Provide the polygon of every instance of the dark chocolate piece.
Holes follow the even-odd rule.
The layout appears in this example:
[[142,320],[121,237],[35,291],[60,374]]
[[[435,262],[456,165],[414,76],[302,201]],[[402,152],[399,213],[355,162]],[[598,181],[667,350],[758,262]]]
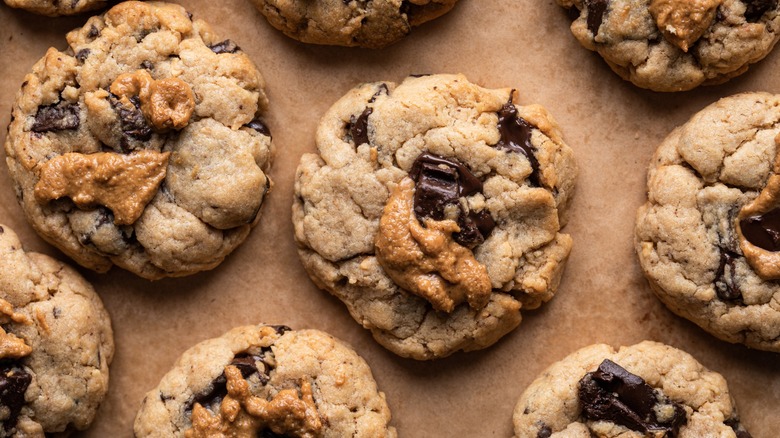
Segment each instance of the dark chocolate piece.
[[371,103],[375,102],[376,98],[383,94],[386,95],[388,94],[389,90],[386,84],[382,83],[378,88],[376,92],[371,97],[368,102]]
[[746,7],[744,15],[747,22],[758,22],[766,12],[777,7],[778,0],[742,0]]
[[595,37],[598,33],[598,31],[602,23],[604,14],[605,14],[609,0],[585,0],[585,4],[588,12],[587,19],[587,27]]
[[99,36],[100,36],[100,32],[98,28],[94,25],[91,25],[90,29],[87,35],[87,37],[94,39],[95,38]]
[[117,97],[112,95],[110,98],[110,102],[117,112],[120,120],[122,134],[121,143],[122,150],[127,150],[131,143],[132,139],[140,141],[148,141],[152,135],[152,128],[145,118],[140,108],[140,100],[137,96],[133,96],[129,99],[132,104],[131,106],[122,104]]
[[13,429],[17,423],[19,414],[25,403],[25,393],[32,380],[32,376],[16,364],[12,362],[0,365],[0,405],[6,407],[9,411],[8,416],[3,422],[3,429],[6,431]]
[[90,55],[91,51],[89,48],[84,48],[86,49],[79,50],[76,54],[75,56],[78,61],[82,63],[86,60],[86,58]]
[[259,118],[255,118],[247,124],[245,126],[250,128],[262,134],[272,138],[270,130],[266,124]]
[[367,107],[356,119],[353,114],[350,119],[349,130],[354,143],[357,146],[365,143],[369,143],[368,132],[368,118],[373,111],[373,108]]
[[[262,374],[257,367],[256,362],[261,362],[265,364],[265,370],[268,370],[273,367],[265,359],[266,354],[271,352],[271,347],[263,347],[259,355],[251,355],[247,353],[240,353],[236,355],[230,364],[239,369],[243,378],[247,378],[256,373],[260,381],[264,385],[268,382],[269,377],[264,370]],[[223,399],[227,394],[227,380],[224,372],[212,382],[211,389],[200,394],[195,395],[187,405],[186,410],[190,411],[196,402],[204,406]]]
[[537,438],[548,438],[552,435],[552,431],[550,427],[546,424],[542,423],[537,433]]
[[274,329],[277,333],[281,335],[292,330],[291,328],[285,325],[271,325],[270,327],[274,328]]
[[153,65],[149,60],[145,60],[140,64],[141,68],[148,70],[153,70]]
[[[720,263],[716,274],[715,283],[717,296],[722,300],[727,301],[731,301],[741,299],[742,295],[736,280],[736,275],[735,262],[739,255],[724,248],[720,248]],[[725,271],[728,267],[728,273]]]
[[[482,182],[465,166],[453,160],[447,159],[428,153],[424,153],[419,156],[412,165],[409,175],[415,182],[414,209],[415,214],[419,220],[429,217],[435,220],[445,220],[445,208],[449,205],[459,205],[459,198],[476,194],[481,192],[483,188]],[[460,206],[460,212],[457,221],[461,231],[452,235],[455,241],[464,246],[472,248],[485,240],[495,227],[495,223],[487,210],[473,211],[466,214]]]
[[240,47],[236,45],[236,43],[229,39],[228,39],[209,47],[213,52],[217,54],[228,53],[235,53],[240,50]]
[[494,147],[522,154],[529,160],[532,170],[529,176],[529,183],[534,187],[541,187],[540,180],[539,163],[535,156],[536,149],[531,142],[532,125],[518,115],[517,109],[512,102],[511,94],[509,100],[498,113],[499,118],[498,127],[501,137],[499,141]]
[[731,418],[733,419],[725,420],[724,424],[732,428],[735,433],[737,438],[752,438],[751,434],[742,426],[738,418]]
[[763,249],[774,252],[780,251],[780,207],[760,215],[756,215],[745,218],[740,221],[740,226],[742,233],[747,240],[754,245]]
[[72,130],[76,129],[80,126],[79,108],[78,104],[70,104],[62,102],[61,103],[39,107],[35,116],[35,120],[31,128],[32,131],[41,133],[53,131]]
[[[612,361],[605,359],[595,372],[588,373],[579,381],[579,398],[582,405],[582,414],[586,419],[594,421],[609,421],[646,434],[658,432],[664,432],[670,437],[676,436],[679,428],[687,422],[685,411],[679,404],[670,402],[648,385],[641,377],[634,375]],[[668,422],[660,422],[655,413],[654,408],[659,403],[672,404],[674,408],[674,414]]]

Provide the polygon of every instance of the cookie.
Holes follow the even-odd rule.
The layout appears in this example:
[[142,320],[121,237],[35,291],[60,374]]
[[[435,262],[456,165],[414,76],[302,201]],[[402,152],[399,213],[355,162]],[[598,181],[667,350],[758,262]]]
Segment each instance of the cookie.
[[745,93],[720,100],[701,111],[667,137],[655,152],[648,174],[648,201],[638,211],[635,232],[635,245],[641,266],[654,292],[672,311],[692,321],[720,339],[764,350],[780,352],[780,269],[780,248],[777,237],[779,231],[777,194],[780,189],[780,160],[777,147],[780,131],[780,96],[763,93]]
[[616,350],[609,346],[600,344],[583,348],[547,368],[524,392],[515,408],[513,419],[516,438],[561,437],[621,437],[625,438],[658,437],[726,437],[747,438],[751,436],[740,423],[735,404],[729,392],[725,379],[718,373],[708,370],[687,353],[661,343],[646,341]]
[[158,386],[147,394],[135,419],[134,429],[136,437],[167,437],[246,436],[270,437],[287,436],[314,437],[396,437],[396,428],[389,426],[390,412],[383,393],[379,392],[368,365],[349,347],[327,334],[316,330],[292,331],[286,326],[259,325],[238,327],[217,338],[204,341],[187,350],[163,378]]
[[108,389],[109,368],[114,352],[113,335],[109,317],[101,301],[90,284],[73,269],[46,255],[24,251],[16,234],[6,226],[0,225],[0,347],[0,437],[29,437],[66,431],[86,429],[95,417],[96,412]]
[[570,9],[576,17],[570,30],[585,48],[598,52],[618,75],[640,87],[665,92],[690,90],[700,85],[718,84],[745,72],[750,64],[760,61],[770,52],[778,40],[777,30],[780,26],[780,3],[775,0],[557,0],[560,5]]
[[85,267],[104,273],[114,264],[148,279],[186,275],[215,267],[245,239],[256,222],[264,198],[272,184],[267,175],[273,152],[270,132],[261,118],[267,107],[263,78],[253,64],[233,41],[220,39],[202,20],[194,20],[181,6],[163,3],[130,1],[118,5],[68,34],[69,49],[63,53],[51,48],[26,77],[13,106],[11,123],[5,146],[8,167],[19,200],[30,223],[41,236]]
[[58,0],[4,0],[7,5],[14,8],[20,8],[35,13],[48,16],[55,16],[72,15],[105,7],[108,3],[107,0],[68,0],[64,1]]
[[266,17],[271,25],[289,37],[306,43],[373,48],[382,48],[395,42],[407,35],[412,28],[443,15],[453,8],[457,0],[375,0],[371,1],[357,0],[251,0],[257,8]]
[[389,82],[363,84],[353,89],[332,106],[319,123],[316,141],[319,154],[304,154],[296,173],[293,219],[300,258],[314,282],[343,301],[354,318],[372,333],[377,341],[398,355],[419,359],[441,358],[459,350],[473,350],[487,347],[520,324],[520,308],[533,309],[552,298],[558,286],[572,243],[570,236],[561,232],[574,188],[576,167],[571,149],[563,142],[557,124],[540,105],[516,105],[517,93],[509,89],[488,90],[471,83],[461,75],[430,75],[408,78],[399,85]]

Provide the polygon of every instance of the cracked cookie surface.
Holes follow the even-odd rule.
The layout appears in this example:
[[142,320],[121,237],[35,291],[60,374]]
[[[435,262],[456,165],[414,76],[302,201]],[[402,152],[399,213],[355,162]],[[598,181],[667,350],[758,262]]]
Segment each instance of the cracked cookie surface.
[[316,139],[319,154],[304,154],[297,170],[293,219],[301,260],[314,282],[343,301],[355,320],[371,331],[377,342],[401,356],[423,359],[441,358],[456,351],[486,348],[521,323],[520,308],[532,309],[553,298],[572,245],[570,236],[561,232],[573,192],[576,167],[571,149],[563,141],[555,121],[540,105],[514,105],[515,93],[509,89],[488,90],[471,83],[461,75],[431,75],[407,78],[400,86],[389,82],[371,83],[356,87],[334,104],[321,120]]
[[24,251],[15,233],[6,226],[0,225],[0,332],[0,413],[0,437],[41,436],[69,430],[84,430],[90,425],[108,389],[109,368],[114,352],[113,336],[109,316],[95,291],[75,270],[46,255]]
[[638,210],[635,233],[635,245],[641,266],[654,292],[674,312],[692,321],[720,339],[764,350],[780,352],[780,289],[776,267],[780,248],[775,247],[780,226],[772,214],[776,209],[780,167],[778,148],[780,129],[780,96],[763,93],[745,93],[720,100],[696,114],[684,125],[674,130],[661,144],[655,154],[648,173],[648,202]]
[[12,120],[5,146],[7,162],[20,204],[33,227],[45,239],[84,266],[104,273],[114,264],[149,279],[187,275],[215,267],[244,240],[258,220],[259,210],[272,183],[267,175],[273,152],[270,132],[261,119],[267,107],[263,78],[249,59],[233,41],[220,39],[204,21],[194,19],[179,5],[151,2],[124,2],[67,35],[69,47],[64,53],[51,48],[26,77],[12,109]]
[[381,48],[399,40],[410,32],[411,28],[441,16],[453,8],[457,0],[273,0],[251,0],[266,17],[270,24],[291,38],[307,43],[375,48]]
[[105,7],[109,2],[106,0],[4,0],[7,5],[16,8],[24,9],[31,12],[48,16],[57,16],[72,15]]
[[[640,438],[649,436],[704,437],[726,437],[747,438],[751,436],[740,423],[735,404],[729,392],[725,379],[719,374],[705,368],[686,352],[657,342],[646,341],[616,350],[607,345],[599,344],[583,348],[547,368],[524,392],[515,408],[513,419],[516,438],[563,437]],[[594,403],[592,395],[595,391],[597,396]],[[647,416],[634,416],[641,412]]]
[[[219,337],[202,342],[187,350],[163,378],[158,386],[147,394],[135,419],[135,437],[179,437],[214,436],[209,434],[201,435],[204,424],[229,436],[360,437],[396,437],[395,427],[389,426],[390,412],[383,393],[379,392],[368,365],[351,349],[331,336],[316,330],[290,330],[287,326],[240,326]],[[247,419],[255,419],[251,429],[237,435],[230,434],[248,423]],[[263,409],[252,409],[251,402],[262,405]],[[222,423],[217,425],[214,420],[221,413]],[[285,420],[276,423],[270,417]],[[239,403],[242,409],[234,416]]]
[[689,90],[698,86],[722,83],[745,72],[750,64],[760,61],[770,52],[778,40],[780,24],[780,1],[770,0],[556,0],[561,6],[572,9],[578,16],[571,26],[571,31],[583,46],[599,53],[616,73],[640,87],[665,92]]

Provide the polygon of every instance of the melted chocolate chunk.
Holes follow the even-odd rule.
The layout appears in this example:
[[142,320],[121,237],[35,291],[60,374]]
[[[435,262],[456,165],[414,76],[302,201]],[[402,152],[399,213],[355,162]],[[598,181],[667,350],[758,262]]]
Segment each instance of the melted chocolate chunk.
[[250,128],[264,135],[272,138],[270,130],[266,124],[259,118],[255,118],[247,124],[245,126]]
[[90,54],[91,50],[87,48],[85,48],[76,53],[75,57],[79,62],[83,63]]
[[[256,373],[260,381],[264,385],[268,382],[269,377],[265,372],[261,373],[257,367],[256,362],[261,362],[265,364],[267,369],[272,368],[270,364],[265,361],[265,355],[271,351],[270,347],[264,347],[259,355],[251,355],[247,353],[240,353],[236,355],[230,364],[236,367],[240,371],[243,378],[247,378]],[[204,406],[223,399],[227,394],[227,380],[224,372],[212,382],[211,389],[200,394],[195,395],[187,405],[186,410],[190,411],[196,402]]]
[[[428,216],[435,220],[445,220],[445,210],[448,205],[459,205],[459,198],[476,194],[482,191],[482,182],[465,166],[453,160],[446,159],[429,153],[423,153],[416,159],[409,173],[410,178],[415,179],[414,211],[419,221]],[[495,227],[495,223],[488,211],[484,210],[477,212],[473,211],[466,214],[461,207],[457,221],[461,231],[452,235],[455,241],[464,246],[473,247],[483,242],[489,235]]]
[[660,401],[654,389],[647,384],[642,378],[631,373],[608,359],[603,361],[595,372],[588,373],[579,381],[579,398],[582,405],[582,413],[586,419],[594,421],[609,421],[643,433],[665,432],[669,437],[674,437],[681,426],[688,421],[683,407],[676,403],[672,403],[675,412],[672,418],[665,422],[659,421],[654,410],[655,405],[659,403],[670,404],[668,400]]
[[724,424],[732,428],[735,433],[737,438],[752,438],[751,434],[743,427],[738,419],[729,419],[724,422]]
[[134,96],[129,99],[133,106],[123,105],[116,96],[111,95],[110,101],[118,114],[123,135],[120,141],[123,150],[129,149],[133,139],[140,141],[148,141],[152,135],[152,128],[145,118],[140,108],[141,105],[139,97]]
[[0,404],[8,409],[9,413],[7,418],[3,422],[3,429],[7,431],[11,430],[17,423],[19,414],[25,403],[25,399],[24,395],[32,379],[31,375],[14,363],[5,363],[0,366]]
[[213,52],[217,54],[228,53],[235,53],[240,50],[240,47],[236,45],[236,43],[229,39],[218,43],[214,45],[209,47]]
[[368,118],[373,111],[373,108],[367,107],[359,117],[355,118],[354,115],[350,117],[349,131],[355,145],[357,146],[362,144],[369,143],[368,132]]
[[758,22],[766,12],[777,7],[778,0],[742,0],[746,7],[744,15],[747,22]]
[[605,14],[609,0],[585,0],[585,4],[588,10],[587,23],[588,28],[595,37],[598,33],[598,31],[602,23],[604,14]]
[[389,91],[387,86],[385,83],[381,83],[376,92],[371,97],[368,102],[371,103],[375,102],[376,98],[380,96],[381,95],[387,95]]
[[154,66],[153,65],[149,60],[144,60],[140,65],[140,67],[146,70],[153,70]]
[[281,335],[292,330],[290,327],[283,325],[273,325],[269,326],[272,327],[276,332],[276,333]]
[[79,109],[78,104],[57,103],[52,105],[39,107],[35,116],[35,120],[31,128],[32,131],[41,133],[53,131],[72,130],[77,129],[80,124]]
[[95,39],[93,38],[100,36],[100,32],[98,28],[94,25],[91,25],[90,29],[87,35],[87,37]]
[[[721,248],[720,251],[721,254],[719,267],[716,273],[715,283],[717,296],[722,300],[727,301],[731,301],[740,299],[741,295],[736,278],[735,262],[739,255],[731,251]],[[728,267],[728,273],[725,271]]]
[[763,249],[774,252],[780,251],[780,209],[775,209],[763,214],[751,216],[741,220],[740,225],[742,233],[747,240],[754,245]]
[[542,424],[538,432],[537,433],[537,438],[548,438],[552,435],[552,431],[550,427],[546,424]]
[[532,170],[529,176],[529,183],[534,187],[541,187],[540,180],[539,163],[534,154],[536,149],[531,142],[532,125],[519,116],[510,96],[509,100],[498,113],[499,118],[498,127],[501,137],[495,147],[499,149],[503,149],[522,154],[529,160]]

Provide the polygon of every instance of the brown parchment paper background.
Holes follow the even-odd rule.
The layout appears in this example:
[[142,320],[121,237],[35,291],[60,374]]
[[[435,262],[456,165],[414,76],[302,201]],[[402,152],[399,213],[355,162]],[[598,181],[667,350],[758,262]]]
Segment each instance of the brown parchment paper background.
[[[80,437],[132,437],[132,421],[145,392],[154,387],[186,348],[202,340],[220,335],[234,326],[264,322],[324,330],[351,344],[367,360],[390,405],[400,437],[507,437],[512,435],[511,414],[524,388],[547,366],[579,348],[597,342],[626,346],[649,338],[689,351],[704,365],[725,375],[746,425],[755,438],[777,437],[780,430],[780,356],[718,341],[690,323],[673,315],[653,296],[640,271],[631,245],[635,210],[644,202],[646,167],[655,148],[670,130],[719,97],[750,90],[780,91],[780,51],[776,51],[744,75],[724,85],[676,94],[660,94],[641,90],[615,76],[598,56],[581,47],[570,33],[568,16],[553,0],[462,0],[450,14],[416,29],[404,41],[381,51],[304,45],[275,32],[247,0],[179,0],[197,18],[205,18],[220,36],[233,39],[257,63],[267,82],[271,108],[267,118],[278,150],[271,176],[276,184],[264,207],[262,220],[244,244],[217,269],[185,278],[149,282],[117,269],[102,275],[79,269],[96,287],[112,317],[117,351],[111,368],[110,391],[92,428]],[[341,302],[314,287],[298,261],[290,218],[294,172],[301,154],[315,151],[313,138],[320,115],[350,88],[363,81],[399,81],[409,73],[463,73],[472,81],[487,87],[516,87],[523,102],[545,105],[560,123],[567,143],[574,149],[580,170],[568,232],[574,237],[574,248],[556,298],[538,310],[526,313],[521,326],[491,348],[428,363],[402,359],[382,348],[350,317]],[[65,32],[83,24],[88,16],[50,19],[1,6],[0,15],[0,142],[4,141],[12,101],[26,73],[49,46],[65,49]],[[16,230],[27,249],[66,258],[39,239],[26,222],[15,199],[5,164],[0,166],[0,222]]]

